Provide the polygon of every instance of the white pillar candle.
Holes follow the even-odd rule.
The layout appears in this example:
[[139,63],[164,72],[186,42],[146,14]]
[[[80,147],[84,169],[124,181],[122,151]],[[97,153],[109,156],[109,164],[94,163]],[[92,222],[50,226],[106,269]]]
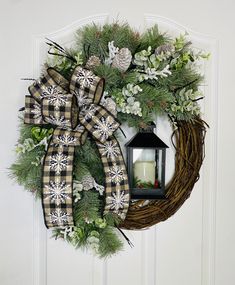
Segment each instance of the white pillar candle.
[[156,162],[154,161],[143,161],[137,160],[134,164],[134,177],[136,178],[142,182],[149,182],[153,184],[155,183],[155,172]]

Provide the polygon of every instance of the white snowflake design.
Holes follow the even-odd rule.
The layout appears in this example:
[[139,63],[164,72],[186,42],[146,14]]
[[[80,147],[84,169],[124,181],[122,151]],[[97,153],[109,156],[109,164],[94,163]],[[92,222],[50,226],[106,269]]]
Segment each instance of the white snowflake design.
[[110,168],[109,169],[109,178],[110,182],[117,184],[115,185],[120,185],[120,183],[124,180],[125,176],[124,178],[124,172],[123,168],[115,164]]
[[112,196],[107,197],[107,201],[108,207],[109,208],[115,212],[118,212],[121,208],[121,210],[128,207],[129,203],[129,194],[125,194],[124,191],[120,191],[114,192],[111,194]]
[[64,94],[58,94],[54,95],[48,96],[49,103],[55,106],[55,110],[56,109],[58,110],[60,107],[65,105],[67,101],[67,96]]
[[33,117],[36,121],[36,123],[40,123],[42,121],[41,106],[39,104],[35,104],[34,103],[33,108],[30,112],[34,114]]
[[55,115],[57,116],[49,115],[51,116],[44,119],[49,123],[53,125],[59,126],[63,128],[70,127],[71,125],[70,121],[65,119],[65,117],[63,116]]
[[63,94],[63,92],[57,89],[59,88],[55,85],[50,85],[48,86],[43,86],[41,87],[42,91],[41,97],[43,98],[45,97],[49,97],[53,95],[58,95]]
[[61,203],[65,203],[67,199],[68,201],[69,199],[71,200],[69,188],[72,186],[70,185],[66,185],[66,182],[64,181],[61,182],[49,181],[49,185],[45,185],[46,190],[44,193],[46,196],[45,200],[46,199],[50,199],[52,203],[53,201],[58,207]]
[[77,137],[73,136],[72,136],[69,134],[66,133],[62,135],[58,135],[56,138],[56,140],[60,143],[67,145],[72,145],[76,144],[76,143],[78,139]]
[[85,127],[80,124],[78,124],[74,130],[75,131],[81,133],[83,133],[85,129]]
[[82,88],[91,87],[91,85],[93,85],[95,80],[95,76],[92,71],[86,70],[79,70],[76,75],[77,77],[76,81],[77,80],[78,81]]
[[56,172],[56,174],[60,174],[61,171],[66,170],[67,167],[69,163],[68,158],[69,157],[61,152],[58,153],[50,156],[49,164],[50,170],[52,170]]
[[81,107],[85,105],[88,105],[92,103],[92,99],[87,96],[84,91],[85,90],[80,90],[77,92],[78,91],[74,91],[74,95],[76,96],[79,108],[80,107]]
[[81,111],[80,113],[80,117],[83,122],[93,118],[93,117],[96,113],[98,109],[98,106],[97,106],[93,104],[92,104],[88,106],[84,106]]
[[111,141],[107,141],[103,144],[98,144],[99,148],[100,146],[101,154],[102,156],[106,156],[108,159],[115,160],[118,155],[120,155],[120,150],[118,145],[117,142]]
[[93,133],[95,136],[99,138],[102,143],[106,141],[113,133],[119,126],[120,125],[116,122],[115,121],[112,116],[108,116],[107,118],[103,117],[102,116],[100,120],[97,119],[95,124],[94,127],[96,129]]
[[69,221],[67,220],[71,217],[67,212],[60,210],[62,209],[56,209],[56,210],[52,212],[49,214],[51,221],[53,224],[57,224],[59,226],[63,226],[64,224],[65,223]]

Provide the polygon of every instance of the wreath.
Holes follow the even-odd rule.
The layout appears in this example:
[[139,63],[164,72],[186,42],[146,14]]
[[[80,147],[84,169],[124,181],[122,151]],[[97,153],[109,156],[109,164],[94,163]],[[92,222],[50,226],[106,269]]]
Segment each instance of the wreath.
[[[29,95],[25,97],[25,107],[20,109],[20,135],[16,148],[17,160],[10,168],[12,177],[42,201],[46,227],[52,228],[54,237],[63,239],[77,248],[89,248],[101,257],[109,256],[121,250],[123,243],[123,236],[131,243],[121,229],[143,229],[165,220],[175,213],[190,195],[194,185],[199,178],[199,172],[204,156],[204,141],[206,124],[200,117],[200,107],[198,103],[204,97],[199,87],[203,79],[197,64],[209,55],[194,49],[186,34],[173,38],[159,31],[158,27],[154,26],[141,34],[132,29],[128,24],[116,23],[101,26],[94,24],[85,26],[75,33],[76,45],[68,49],[47,38],[48,56],[43,68],[41,77],[29,86]],[[166,187],[166,200],[131,200],[126,168],[118,140],[121,124],[125,123],[133,129],[146,128],[158,116],[167,116],[172,125],[172,143],[175,148],[175,171],[173,177]]]

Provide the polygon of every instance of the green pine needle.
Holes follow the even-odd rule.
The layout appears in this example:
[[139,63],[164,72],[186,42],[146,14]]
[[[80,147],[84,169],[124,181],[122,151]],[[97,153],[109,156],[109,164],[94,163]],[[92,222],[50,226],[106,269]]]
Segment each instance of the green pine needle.
[[98,197],[99,197],[99,193],[98,192],[88,191],[83,191],[82,198],[82,199],[78,201],[74,208],[74,216],[75,224],[80,224],[78,223],[85,221],[83,220],[93,221],[99,218],[100,216],[99,211],[101,207],[101,203]]
[[118,236],[115,228],[108,226],[100,233],[99,251],[99,255],[101,258],[108,257],[120,251],[123,247],[123,243]]
[[153,50],[159,46],[166,44],[170,42],[170,38],[165,34],[160,33],[157,25],[154,26],[146,31],[141,37],[141,42],[139,48],[138,46],[138,51],[145,50],[147,50],[149,46],[151,46]]

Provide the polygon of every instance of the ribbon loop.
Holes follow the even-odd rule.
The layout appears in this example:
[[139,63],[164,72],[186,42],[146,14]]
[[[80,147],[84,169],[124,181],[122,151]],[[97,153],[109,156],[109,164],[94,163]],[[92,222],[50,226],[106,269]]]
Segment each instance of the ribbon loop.
[[44,97],[41,102],[42,110],[42,114],[44,121],[53,125],[65,128],[74,128],[77,124],[78,117],[77,116],[78,110],[76,98],[75,96],[70,94],[65,94],[67,95],[63,97],[63,100],[60,96],[54,98],[48,97]]
[[78,103],[79,107],[93,103],[98,104],[103,94],[104,86],[104,79],[97,76],[91,71],[84,68],[78,65],[75,69],[71,78],[70,84],[69,89],[70,87],[70,92],[76,95],[78,99]]
[[95,140],[97,140],[101,142],[101,143],[104,142],[111,137],[112,137],[113,133],[117,130],[120,125],[116,120],[104,107],[94,104],[89,104],[91,105],[87,105],[82,108],[79,114],[79,119],[83,126],[91,133]]
[[45,124],[45,123],[42,116],[41,108],[41,104],[38,103],[33,97],[29,96],[25,96],[25,105],[24,122],[27,124],[33,124],[38,125]]

